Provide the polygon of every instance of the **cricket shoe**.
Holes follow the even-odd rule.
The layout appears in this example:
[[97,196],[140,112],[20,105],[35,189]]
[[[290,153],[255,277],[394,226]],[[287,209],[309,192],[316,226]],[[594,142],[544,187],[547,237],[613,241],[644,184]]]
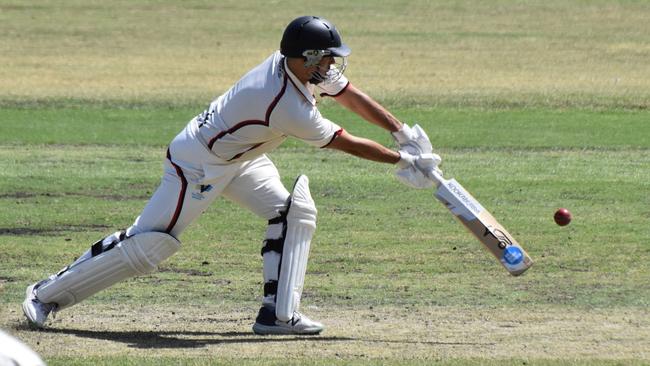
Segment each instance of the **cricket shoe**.
[[261,335],[315,335],[320,333],[324,328],[323,324],[311,320],[304,315],[296,311],[293,315],[292,319],[286,322],[277,319],[275,312],[275,308],[264,306],[262,306],[259,311],[256,321],[252,328],[255,333]]
[[33,284],[26,289],[26,297],[22,305],[23,311],[30,324],[39,328],[43,328],[49,314],[56,309],[56,304],[43,303],[37,298],[36,293],[37,288],[43,284],[48,280],[44,280]]

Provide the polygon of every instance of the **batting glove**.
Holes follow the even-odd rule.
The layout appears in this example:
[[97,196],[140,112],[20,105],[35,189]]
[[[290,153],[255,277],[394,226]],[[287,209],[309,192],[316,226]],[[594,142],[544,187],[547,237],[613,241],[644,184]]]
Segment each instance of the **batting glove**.
[[417,155],[429,153],[432,153],[432,145],[425,131],[417,124],[411,128],[407,124],[403,124],[401,130],[391,133],[395,140],[399,146],[399,150],[403,150],[408,152],[413,155]]
[[434,185],[434,181],[430,179],[428,174],[431,170],[435,170],[439,171],[437,167],[441,160],[437,154],[424,154],[415,156],[405,151],[399,151],[400,159],[397,164],[399,168],[395,173],[398,180],[404,184],[411,187],[420,189],[429,188]]

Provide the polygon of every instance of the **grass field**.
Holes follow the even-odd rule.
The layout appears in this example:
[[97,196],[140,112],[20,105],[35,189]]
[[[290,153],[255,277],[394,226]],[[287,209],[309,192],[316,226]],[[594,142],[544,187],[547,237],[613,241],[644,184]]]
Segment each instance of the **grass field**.
[[[650,268],[650,112],[650,25],[650,5],[644,1],[334,1],[322,4],[274,0],[263,6],[252,1],[68,1],[0,1],[0,223],[0,328],[25,341],[51,365],[300,365],[650,365]],[[393,179],[391,166],[370,163],[291,140],[270,155],[289,186],[298,173],[308,174],[319,211],[319,227],[313,242],[303,302],[303,311],[328,327],[319,337],[259,337],[251,332],[262,288],[260,247],[266,223],[225,200],[219,200],[182,235],[183,248],[154,274],[129,280],[57,315],[45,332],[27,328],[20,307],[27,285],[64,267],[100,237],[131,224],[159,182],[166,143],[206,104],[275,48],[284,25],[296,14],[320,13],[336,23],[353,50],[349,71],[351,81],[383,102],[404,122],[419,121],[444,159],[443,170],[466,186],[521,242],[537,264],[522,277],[510,277],[427,191],[410,190]],[[325,100],[320,110],[351,132],[391,145],[391,137]],[[551,219],[557,206],[571,209],[575,221],[560,229]]]

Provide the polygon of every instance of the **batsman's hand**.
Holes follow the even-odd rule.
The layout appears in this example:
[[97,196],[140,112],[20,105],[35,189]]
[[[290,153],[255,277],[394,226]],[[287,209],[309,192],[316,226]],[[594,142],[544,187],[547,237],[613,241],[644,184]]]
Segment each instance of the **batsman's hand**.
[[411,129],[407,124],[403,124],[400,130],[392,133],[392,135],[399,146],[400,151],[405,151],[413,155],[432,153],[432,145],[426,132],[416,123]]
[[432,187],[435,183],[429,176],[429,172],[433,170],[442,173],[438,168],[442,158],[436,154],[429,153],[427,154],[413,155],[406,151],[399,150],[400,160],[397,164],[399,168],[395,173],[398,180],[407,186],[419,189],[424,189]]

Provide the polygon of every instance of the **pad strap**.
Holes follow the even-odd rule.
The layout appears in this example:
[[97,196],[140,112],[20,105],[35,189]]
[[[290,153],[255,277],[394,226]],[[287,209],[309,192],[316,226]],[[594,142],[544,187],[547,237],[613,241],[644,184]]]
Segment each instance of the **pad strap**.
[[[283,250],[287,227],[287,216],[288,210],[280,211],[280,216],[274,218],[269,220],[268,223],[269,227],[282,225],[279,235],[278,234],[272,235],[267,231],[267,237],[264,241],[261,249],[261,253],[262,257],[265,253],[272,251],[281,254]],[[268,237],[272,236],[272,238]]]
[[278,282],[274,280],[271,280],[271,281],[264,284],[264,295],[265,297],[271,295],[276,295],[277,293]]
[[265,253],[273,251],[274,252],[282,254],[282,252],[284,244],[284,237],[277,239],[268,239],[264,240],[264,245],[261,250],[261,255],[264,255]]
[[[118,235],[112,235],[108,237],[97,241],[91,247],[91,256],[94,257],[100,254],[113,248],[120,242],[126,239],[126,231],[120,231]],[[108,243],[105,243],[105,240],[110,237],[113,237],[113,240]]]
[[157,268],[158,264],[176,252],[180,247],[180,242],[168,234],[156,232],[148,232],[135,235],[118,243],[110,250],[104,249],[103,252],[90,260],[85,260],[71,266],[64,272],[51,278],[39,287],[36,296],[44,303],[56,303],[59,310],[73,305],[114,284],[130,277],[150,273]]
[[261,249],[261,253],[264,263],[264,303],[275,306],[281,258],[285,242],[287,226],[287,210],[280,211],[279,216],[268,221],[268,225],[266,233],[266,238]]

